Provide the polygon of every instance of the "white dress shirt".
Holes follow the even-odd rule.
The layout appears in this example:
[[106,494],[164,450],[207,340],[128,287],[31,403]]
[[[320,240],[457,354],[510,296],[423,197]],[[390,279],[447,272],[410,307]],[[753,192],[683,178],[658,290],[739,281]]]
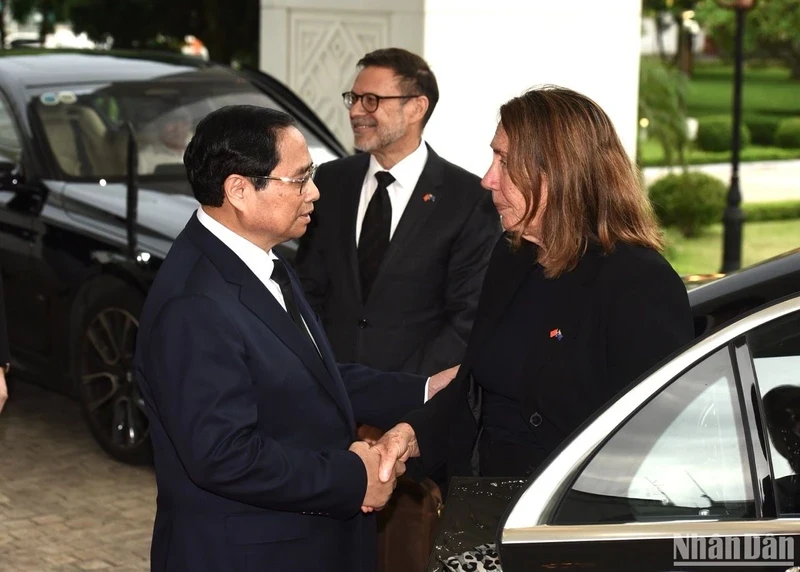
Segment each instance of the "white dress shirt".
[[[421,141],[417,149],[403,159],[388,171],[396,180],[387,187],[392,209],[390,232],[390,240],[393,235],[401,217],[422,173],[428,158],[428,150],[425,142]],[[357,214],[356,225],[356,246],[358,246],[363,221],[369,203],[377,189],[378,184],[375,174],[381,171],[386,171],[377,160],[374,155],[371,155],[369,167],[363,182]]]

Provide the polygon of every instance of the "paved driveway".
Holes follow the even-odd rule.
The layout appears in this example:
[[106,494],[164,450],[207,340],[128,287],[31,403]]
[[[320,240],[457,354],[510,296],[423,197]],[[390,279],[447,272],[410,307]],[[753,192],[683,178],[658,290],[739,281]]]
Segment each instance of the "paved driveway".
[[84,426],[77,404],[68,399],[26,384],[18,383],[13,387],[8,405],[0,417],[0,572],[100,570],[149,571],[149,547],[155,508],[155,484],[152,469],[126,466],[111,460],[95,445]]

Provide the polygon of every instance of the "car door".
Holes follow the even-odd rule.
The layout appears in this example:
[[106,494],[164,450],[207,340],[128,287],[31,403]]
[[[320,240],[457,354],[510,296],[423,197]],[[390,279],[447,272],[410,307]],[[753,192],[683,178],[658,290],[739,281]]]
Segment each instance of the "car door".
[[[800,314],[792,314],[760,326],[747,334],[747,345],[742,348],[743,376],[743,383],[749,383],[750,392],[761,397],[756,401],[760,404],[759,419],[765,427],[769,437],[764,450],[770,466],[770,482],[764,484],[764,497],[775,499],[773,503],[767,505],[778,519],[785,520],[800,530],[800,416]],[[744,368],[750,358],[751,370]]]
[[31,280],[31,254],[35,244],[33,229],[35,215],[31,207],[31,189],[24,184],[21,177],[22,147],[21,130],[4,94],[0,93],[0,156],[18,165],[14,176],[1,176],[0,187],[0,266],[2,272],[9,337],[13,357],[18,357],[19,352],[30,348],[40,334],[32,325],[32,317],[37,314],[41,301],[32,295]]
[[[787,405],[786,392],[794,396],[800,374],[797,349],[800,332],[800,298],[795,298],[754,314],[700,341],[631,389],[589,424],[539,472],[509,511],[500,531],[500,554],[504,572],[563,569],[576,570],[634,570],[642,572],[746,568],[765,571],[793,570],[795,559],[794,545],[800,532],[797,509],[796,446],[800,428],[800,400],[797,409]],[[791,458],[780,466],[775,457]],[[769,441],[768,428],[779,437]]]

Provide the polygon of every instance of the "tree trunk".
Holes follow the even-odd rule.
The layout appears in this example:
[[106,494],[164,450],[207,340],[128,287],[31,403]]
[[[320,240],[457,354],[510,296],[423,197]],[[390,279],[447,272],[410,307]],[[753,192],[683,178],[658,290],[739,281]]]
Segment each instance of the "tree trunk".
[[1,5],[0,8],[0,49],[5,49],[6,45],[6,37],[7,33],[5,23],[5,17],[7,12],[7,8],[8,0],[0,0]]

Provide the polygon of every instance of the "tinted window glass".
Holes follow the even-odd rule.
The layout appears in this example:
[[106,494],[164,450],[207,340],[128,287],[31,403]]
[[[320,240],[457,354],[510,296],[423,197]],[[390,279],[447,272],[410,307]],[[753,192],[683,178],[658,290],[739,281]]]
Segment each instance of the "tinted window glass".
[[785,516],[800,516],[800,483],[797,476],[800,471],[800,314],[795,313],[764,325],[748,334],[748,343],[752,355],[760,392],[763,399],[763,410],[768,428],[772,466],[776,484],[778,511]]
[[727,349],[723,348],[708,357],[677,378],[625,423],[601,448],[580,474],[558,511],[554,524],[588,524],[689,519],[747,519],[754,515],[753,493],[738,399],[731,361]]
[[[148,177],[176,178],[185,177],[182,160],[184,150],[198,122],[211,111],[227,105],[245,104],[282,109],[271,98],[248,82],[225,73],[207,73],[168,76],[150,81],[137,81],[55,87],[31,91],[31,109],[41,127],[57,165],[67,178],[95,181],[100,178],[118,180],[125,176],[127,168],[126,156],[128,137],[126,124],[130,123],[135,130],[138,146],[139,174]],[[298,125],[308,144],[313,159],[317,164],[336,158],[316,137],[302,126]]]
[[0,96],[0,155],[19,164],[21,153],[21,142],[19,136],[15,119],[5,100]]

